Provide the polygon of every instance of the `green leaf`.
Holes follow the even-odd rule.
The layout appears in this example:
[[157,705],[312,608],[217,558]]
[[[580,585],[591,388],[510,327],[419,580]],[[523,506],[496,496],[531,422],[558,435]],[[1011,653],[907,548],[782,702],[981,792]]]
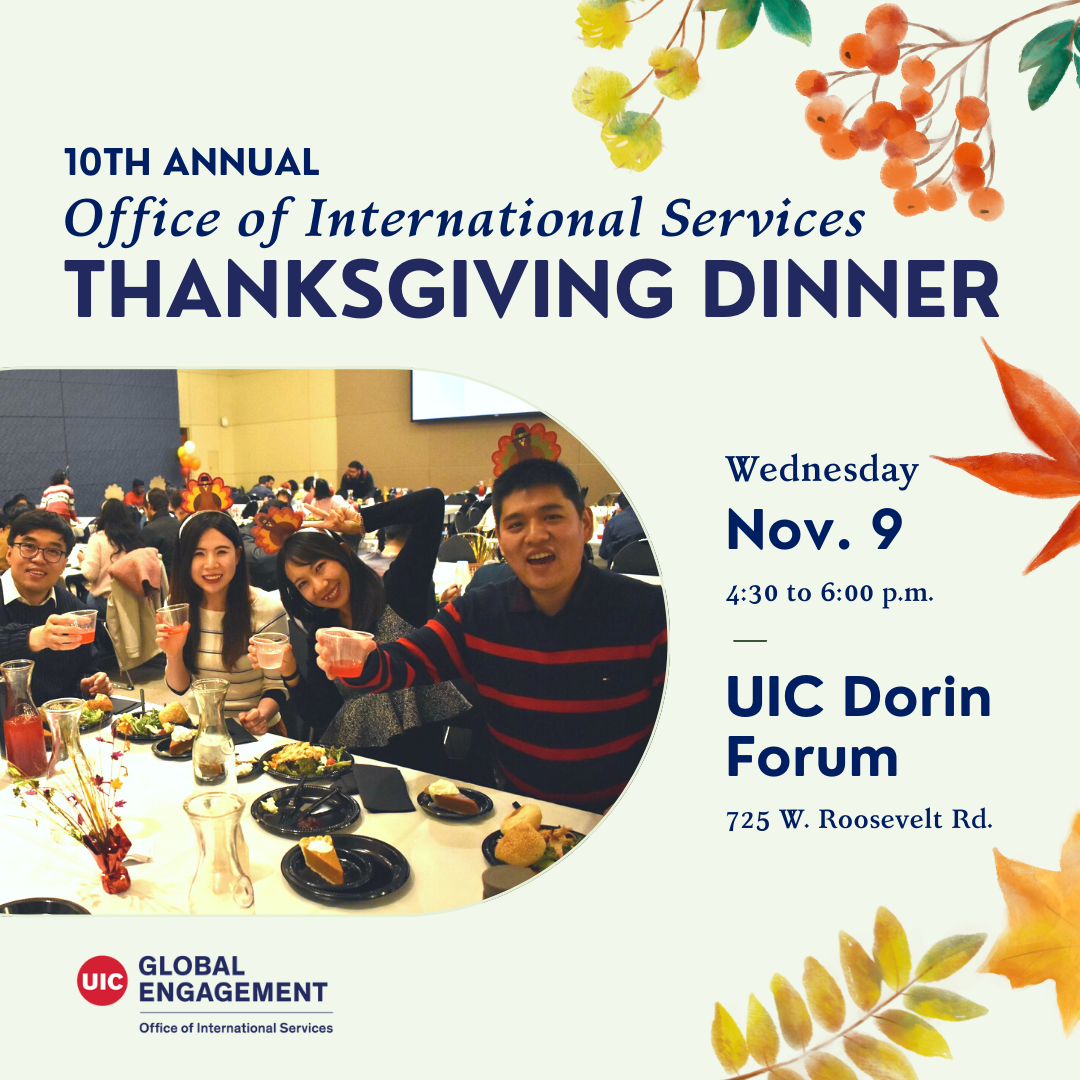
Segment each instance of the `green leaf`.
[[736,0],[699,0],[695,10],[706,12],[726,9]]
[[726,49],[733,48],[742,43],[752,32],[756,24],[762,4],[762,0],[731,0],[718,28],[717,49]]
[[780,34],[792,38],[809,46],[811,42],[811,22],[808,10],[801,0],[764,0],[765,12],[770,24]]
[[1077,83],[1080,87],[1080,52],[1076,52],[1073,57],[1073,61],[1076,68],[1077,74]]
[[1073,21],[1065,21],[1046,28],[1034,36],[1022,49],[1019,66],[1020,72],[1040,66],[1056,52],[1063,51],[1068,55]]
[[1034,111],[1046,104],[1059,85],[1070,65],[1070,55],[1067,50],[1053,53],[1037,70],[1028,89],[1028,100],[1030,109]]
[[914,986],[904,995],[903,1002],[912,1011],[922,1016],[945,1021],[961,1021],[979,1017],[989,1012],[986,1008],[954,992],[930,986]]

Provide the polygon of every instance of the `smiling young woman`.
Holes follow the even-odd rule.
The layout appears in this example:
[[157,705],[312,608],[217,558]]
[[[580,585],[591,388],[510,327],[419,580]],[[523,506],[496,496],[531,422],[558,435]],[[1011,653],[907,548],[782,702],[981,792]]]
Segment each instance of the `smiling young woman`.
[[269,594],[251,587],[240,533],[228,513],[206,510],[185,520],[179,535],[170,590],[170,604],[188,603],[189,619],[180,634],[172,635],[159,627],[158,644],[167,657],[166,683],[175,694],[187,695],[193,678],[225,678],[229,683],[224,709],[256,736],[265,733],[287,697],[281,682],[253,666],[247,651],[252,634],[286,631],[286,616],[283,606]]
[[290,649],[280,668],[296,710],[322,741],[358,749],[368,756],[432,772],[444,761],[442,723],[469,709],[469,702],[451,685],[362,697],[326,677],[316,664],[315,635],[320,628],[342,627],[374,633],[377,641],[391,641],[425,623],[436,611],[432,575],[442,537],[445,498],[439,489],[429,488],[363,510],[363,526],[371,531],[397,524],[410,526],[408,538],[382,577],[358,559],[348,544],[334,534],[307,529],[290,536],[278,556],[278,575],[281,598],[294,624],[301,631],[307,659],[306,670],[298,667]]

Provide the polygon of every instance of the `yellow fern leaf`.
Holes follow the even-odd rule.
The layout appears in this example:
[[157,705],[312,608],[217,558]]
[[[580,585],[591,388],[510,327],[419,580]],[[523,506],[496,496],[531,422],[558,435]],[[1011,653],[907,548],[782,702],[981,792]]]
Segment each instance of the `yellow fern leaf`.
[[747,1044],[749,1052],[756,1062],[761,1065],[772,1065],[776,1060],[779,1050],[779,1038],[775,1024],[767,1010],[753,994],[749,998],[747,1021]]
[[818,1024],[830,1032],[838,1031],[842,1027],[846,1013],[845,1001],[838,985],[828,971],[814,957],[807,957],[804,965],[803,984],[811,1014]]
[[858,941],[841,931],[839,936],[841,963],[850,994],[855,1004],[864,1011],[870,1011],[877,1003],[880,997],[881,973],[877,964],[865,951]]
[[813,1027],[807,1007],[801,996],[791,983],[780,975],[775,974],[770,984],[777,1010],[780,1030],[786,1043],[794,1049],[804,1050],[811,1040]]
[[909,982],[911,973],[911,956],[906,934],[902,926],[894,915],[884,907],[879,907],[875,921],[874,934],[874,956],[886,984],[893,990],[900,990]]
[[720,1063],[729,1074],[736,1074],[748,1061],[748,1049],[741,1031],[731,1016],[720,1004],[716,1002],[711,1034],[713,1050]]

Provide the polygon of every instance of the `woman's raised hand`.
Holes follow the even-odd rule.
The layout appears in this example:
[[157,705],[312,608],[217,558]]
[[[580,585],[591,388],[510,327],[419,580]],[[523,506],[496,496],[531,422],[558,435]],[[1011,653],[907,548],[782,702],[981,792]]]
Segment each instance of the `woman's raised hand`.
[[327,512],[313,505],[308,507],[309,511],[321,520],[313,523],[308,527],[324,529],[350,535],[365,536],[365,531],[362,516],[356,508],[350,505],[335,507]]
[[191,624],[186,621],[179,626],[158,623],[156,627],[156,642],[158,647],[166,656],[168,660],[175,660],[181,658]]

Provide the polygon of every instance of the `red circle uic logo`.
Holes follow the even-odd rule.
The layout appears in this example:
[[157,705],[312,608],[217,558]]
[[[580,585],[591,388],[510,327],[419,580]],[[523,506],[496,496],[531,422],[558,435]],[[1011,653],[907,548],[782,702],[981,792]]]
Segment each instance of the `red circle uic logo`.
[[86,1001],[99,1006],[111,1005],[117,1002],[126,991],[128,982],[126,970],[120,962],[112,957],[101,955],[87,960],[78,971],[77,984],[80,993]]

